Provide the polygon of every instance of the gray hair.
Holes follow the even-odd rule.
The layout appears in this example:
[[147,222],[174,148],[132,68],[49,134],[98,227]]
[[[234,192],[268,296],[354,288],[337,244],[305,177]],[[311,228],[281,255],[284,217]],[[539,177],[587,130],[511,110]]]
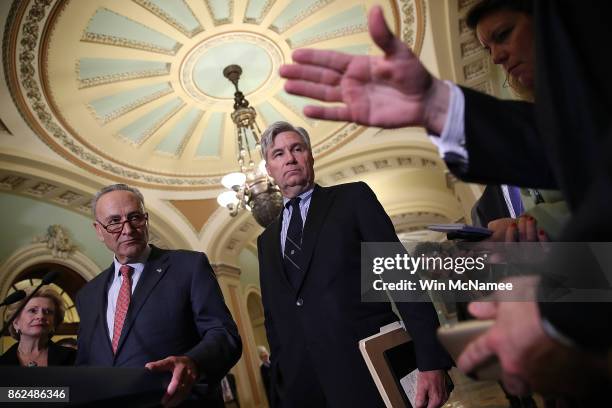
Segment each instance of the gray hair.
[[262,153],[264,160],[267,160],[267,155],[268,151],[273,144],[275,138],[278,134],[289,131],[297,133],[302,139],[306,145],[309,151],[311,151],[311,147],[309,135],[305,129],[301,127],[296,127],[287,122],[283,121],[277,121],[268,127],[262,134],[260,143],[261,147]]
[[129,186],[125,184],[115,184],[104,187],[96,193],[91,203],[92,209],[92,214],[95,220],[96,218],[96,209],[97,203],[101,196],[107,193],[114,191],[127,191],[133,193],[138,199],[142,207],[144,208],[144,197],[140,191],[137,188]]

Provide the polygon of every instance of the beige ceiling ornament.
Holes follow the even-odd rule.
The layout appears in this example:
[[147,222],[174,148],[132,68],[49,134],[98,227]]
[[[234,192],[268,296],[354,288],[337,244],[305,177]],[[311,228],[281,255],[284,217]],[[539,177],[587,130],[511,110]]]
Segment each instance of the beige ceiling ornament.
[[57,224],[53,224],[48,227],[46,233],[42,235],[33,238],[33,243],[45,243],[47,247],[51,250],[53,257],[60,258],[65,258],[69,257],[76,247],[69,235],[67,229],[61,225]]
[[350,124],[308,120],[300,113],[308,101],[285,93],[277,72],[280,65],[291,60],[292,45],[298,44],[353,53],[379,53],[366,32],[367,9],[380,2],[392,28],[419,53],[424,35],[425,11],[423,0],[354,0],[260,1],[226,2],[207,0],[195,1],[177,0],[171,3],[148,0],[118,1],[96,0],[24,0],[14,2],[7,18],[3,48],[3,62],[11,95],[22,116],[38,137],[64,158],[91,173],[110,179],[155,189],[196,190],[219,188],[221,175],[233,170],[236,148],[229,136],[233,129],[230,115],[232,108],[231,96],[223,93],[219,84],[225,81],[220,74],[225,65],[240,64],[246,72],[240,86],[265,125],[283,119],[307,129],[312,136],[312,146],[319,160],[361,134],[365,128]]

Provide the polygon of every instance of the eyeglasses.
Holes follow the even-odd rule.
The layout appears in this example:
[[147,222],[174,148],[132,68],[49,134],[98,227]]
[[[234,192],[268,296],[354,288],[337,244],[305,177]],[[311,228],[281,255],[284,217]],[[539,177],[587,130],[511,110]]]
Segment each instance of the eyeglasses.
[[126,222],[129,223],[132,228],[139,228],[145,225],[148,219],[148,213],[134,213],[127,216],[127,218],[123,221],[110,222],[109,224],[105,225],[103,223],[96,219],[96,222],[102,226],[108,233],[118,233],[122,231]]

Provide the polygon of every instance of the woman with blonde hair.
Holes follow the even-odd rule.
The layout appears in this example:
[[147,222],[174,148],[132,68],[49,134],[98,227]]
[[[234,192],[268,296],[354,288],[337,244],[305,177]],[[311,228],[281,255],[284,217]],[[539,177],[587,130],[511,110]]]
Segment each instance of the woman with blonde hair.
[[[0,365],[19,365],[27,367],[39,367],[63,365],[73,365],[76,357],[76,350],[56,345],[51,339],[59,325],[63,322],[65,313],[64,303],[57,293],[51,289],[46,288],[39,291],[28,301],[9,327],[10,335],[18,341],[0,357]],[[25,299],[8,307],[7,316],[11,316],[25,303]],[[26,293],[31,293],[31,288]]]

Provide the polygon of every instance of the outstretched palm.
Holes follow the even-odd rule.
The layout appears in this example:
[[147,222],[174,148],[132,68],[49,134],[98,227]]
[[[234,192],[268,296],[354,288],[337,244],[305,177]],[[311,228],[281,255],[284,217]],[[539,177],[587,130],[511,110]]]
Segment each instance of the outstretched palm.
[[426,101],[433,89],[433,78],[405,44],[391,34],[379,8],[374,8],[370,14],[369,26],[372,37],[379,47],[385,52],[385,56],[355,56],[332,51],[305,49],[295,51],[293,55],[294,64],[283,66],[280,71],[281,75],[288,79],[285,88],[288,92],[328,102],[343,102],[344,106],[307,106],[303,112],[310,117],[329,120],[350,121],[366,125],[388,128],[426,124]]

